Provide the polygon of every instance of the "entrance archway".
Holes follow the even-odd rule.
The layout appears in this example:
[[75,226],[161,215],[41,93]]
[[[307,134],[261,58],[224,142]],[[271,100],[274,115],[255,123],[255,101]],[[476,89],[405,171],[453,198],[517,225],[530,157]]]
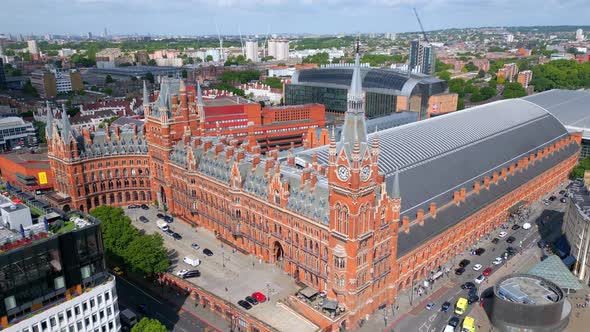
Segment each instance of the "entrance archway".
[[273,249],[273,255],[275,259],[275,262],[278,264],[283,261],[284,255],[284,251],[281,245],[277,240],[274,244]]
[[66,205],[63,206],[63,211],[65,212],[69,212],[70,210],[70,206],[66,204]]
[[167,200],[165,191],[162,185],[160,188],[160,193],[162,204],[167,204]]

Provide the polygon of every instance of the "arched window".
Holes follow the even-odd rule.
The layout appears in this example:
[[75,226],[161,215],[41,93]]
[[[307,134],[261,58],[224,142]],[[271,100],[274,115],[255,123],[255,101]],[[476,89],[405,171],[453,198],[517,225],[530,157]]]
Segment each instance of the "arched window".
[[335,213],[335,227],[336,231],[341,232],[341,224],[342,220],[341,211],[341,207],[339,203],[336,204]]
[[349,234],[349,214],[347,206],[343,206],[342,210],[343,220],[344,220],[343,225],[342,233],[347,234]]

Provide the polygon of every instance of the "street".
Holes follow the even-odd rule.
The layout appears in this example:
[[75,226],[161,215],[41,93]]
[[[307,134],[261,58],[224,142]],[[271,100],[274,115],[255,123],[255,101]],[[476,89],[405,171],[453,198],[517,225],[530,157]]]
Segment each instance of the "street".
[[[403,316],[404,312],[398,313],[389,321],[390,325],[384,330],[393,331],[405,331],[434,332],[443,331],[451,317],[456,316],[453,312],[457,301],[460,297],[468,298],[468,291],[459,288],[464,282],[472,282],[488,267],[492,268],[492,273],[478,288],[478,297],[486,289],[492,286],[498,279],[514,270],[525,272],[538,262],[541,252],[536,243],[542,238],[548,241],[554,241],[561,233],[561,219],[566,205],[557,199],[546,205],[541,201],[535,201],[529,208],[529,216],[527,220],[515,223],[522,227],[517,230],[512,230],[513,223],[508,223],[508,229],[499,228],[479,240],[471,249],[482,248],[486,250],[481,256],[473,255],[468,251],[464,252],[453,259],[451,271],[436,281],[421,295],[413,293],[413,308]],[[519,253],[498,265],[492,265],[493,260],[506,251],[509,246],[517,249]],[[462,259],[471,260],[470,264],[465,267],[465,272],[459,276],[455,275],[455,270]],[[459,317],[461,321],[464,317],[469,316],[474,307],[479,305],[479,301],[468,306],[466,313]],[[447,312],[441,312],[441,305],[446,301],[450,302],[451,306]],[[522,228],[523,222],[528,222],[532,225],[531,229],[526,230]],[[432,310],[426,310],[425,305],[432,302],[436,303]],[[522,256],[522,252],[527,249],[531,252],[539,254]],[[406,297],[405,302],[409,300],[409,290],[397,297]],[[383,318],[383,313],[378,313],[376,320],[389,322]],[[472,270],[475,264],[482,264],[481,270],[477,271]],[[511,236],[516,238],[511,245],[505,241]],[[508,233],[503,239],[498,236],[503,231]],[[495,245],[491,242],[495,237],[500,241]]]

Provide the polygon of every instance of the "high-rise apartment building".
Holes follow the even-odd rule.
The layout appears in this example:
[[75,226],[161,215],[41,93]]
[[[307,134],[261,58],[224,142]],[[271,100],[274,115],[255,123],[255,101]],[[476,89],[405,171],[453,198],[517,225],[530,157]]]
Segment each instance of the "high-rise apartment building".
[[87,38],[90,39],[94,38],[93,37],[93,36],[92,32],[88,32],[87,34]]
[[250,60],[254,62],[258,62],[259,61],[258,54],[258,42],[255,40],[247,40],[245,45],[246,59]]
[[514,42],[514,35],[512,34],[507,34],[506,37],[506,42],[510,43]]
[[4,66],[2,57],[0,57],[0,89],[4,88],[6,85],[6,79],[4,70]]
[[504,64],[503,68],[500,68],[497,73],[497,75],[500,79],[500,77],[504,78],[505,81],[513,82],[514,79],[518,73],[518,66],[514,63],[507,63],[509,64]]
[[268,56],[273,56],[275,60],[285,60],[289,58],[289,41],[287,40],[283,40],[273,39],[268,42]]
[[410,70],[418,72],[429,75],[433,75],[435,68],[435,54],[434,47],[426,42],[416,40],[411,42],[410,49]]
[[517,80],[517,82],[521,84],[525,89],[527,88],[529,84],[532,79],[533,73],[531,70],[526,70],[518,73]]
[[39,60],[40,58],[40,54],[38,46],[36,40],[28,40],[27,42],[28,48],[31,58],[31,60]]
[[[0,312],[0,330],[15,332],[57,331],[74,331],[79,332],[94,331],[115,332],[121,329],[118,319],[118,308],[114,277],[107,272],[104,260],[104,252],[99,221],[89,216],[78,213],[63,218],[56,214],[39,217],[39,221],[33,221],[30,210],[26,205],[14,203],[10,198],[0,195],[0,211],[2,215],[0,235]],[[62,231],[64,227],[71,227],[70,223],[74,224],[71,231]]]
[[583,30],[581,29],[577,29],[576,32],[575,37],[576,41],[584,41],[585,39],[585,35],[584,37]]
[[84,88],[80,73],[76,70],[62,69],[54,69],[47,70],[40,70],[34,71],[31,75],[31,83],[35,88],[42,98],[52,98],[61,93],[66,93],[70,91],[80,91]]

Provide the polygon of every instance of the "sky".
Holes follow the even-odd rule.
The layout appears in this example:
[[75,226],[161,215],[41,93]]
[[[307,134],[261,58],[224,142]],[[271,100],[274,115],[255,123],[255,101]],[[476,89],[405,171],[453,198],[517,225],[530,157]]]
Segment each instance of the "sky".
[[236,35],[241,31],[244,35],[275,33],[310,33],[314,34],[335,33],[401,32],[420,30],[411,8],[417,9],[426,30],[488,26],[584,25],[589,23],[587,19],[590,15],[590,0],[359,0],[128,0],[0,0],[0,33],[45,34],[100,34],[106,27],[110,35],[121,34],[184,35],[203,35],[216,34],[217,28],[221,34]]

